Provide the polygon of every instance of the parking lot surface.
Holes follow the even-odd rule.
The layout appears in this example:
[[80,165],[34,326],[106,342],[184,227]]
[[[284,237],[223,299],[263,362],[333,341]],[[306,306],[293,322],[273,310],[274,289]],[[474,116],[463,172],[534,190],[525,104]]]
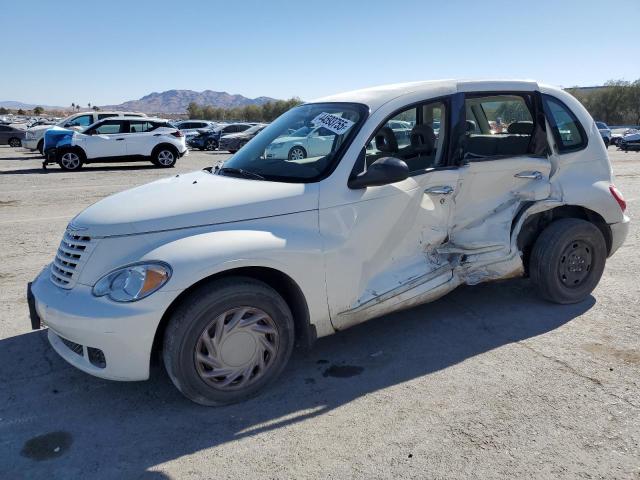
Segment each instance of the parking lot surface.
[[317,342],[311,352],[296,351],[288,368],[274,387],[251,401],[225,408],[205,408],[191,403],[179,394],[158,364],[148,382],[116,383],[91,377],[66,364],[49,346],[44,331],[30,331],[25,286],[53,257],[68,221],[83,208],[110,194],[169,175],[202,168],[228,156],[215,152],[193,152],[168,171],[146,164],[90,165],[78,172],[64,173],[57,166],[43,172],[40,158],[24,150],[0,146],[0,479],[139,478],[300,478],[640,478],[640,350],[637,333],[640,319],[640,224],[640,153],[610,152],[617,186],[625,193],[633,222],[627,242],[608,262],[602,281],[591,297],[581,304],[561,306],[538,300],[525,279],[460,288],[437,302],[381,318]]

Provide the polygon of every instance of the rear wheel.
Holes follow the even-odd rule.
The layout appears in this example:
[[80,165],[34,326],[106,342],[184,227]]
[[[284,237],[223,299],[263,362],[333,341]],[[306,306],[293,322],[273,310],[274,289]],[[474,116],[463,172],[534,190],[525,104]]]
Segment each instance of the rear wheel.
[[58,163],[63,170],[69,171],[73,171],[78,170],[82,167],[83,163],[83,159],[80,153],[76,151],[68,151],[64,152],[61,152]]
[[212,139],[208,139],[205,143],[205,147],[204,149],[208,151],[212,151],[216,149],[218,146],[217,142],[216,141]]
[[533,247],[530,262],[530,273],[531,279],[539,294],[545,299],[556,303],[565,304],[577,303],[585,299],[597,285],[603,273],[607,254],[606,243],[600,230],[589,221],[572,218],[567,218],[554,221],[540,234]]
[[177,154],[175,150],[169,147],[160,146],[162,147],[157,148],[152,155],[152,162],[156,165],[163,168],[169,168],[174,166],[177,160]]
[[21,146],[21,140],[17,138],[10,138],[8,142],[9,146],[16,148]]
[[166,369],[175,386],[188,398],[197,403],[210,406],[228,404],[244,400],[256,394],[274,380],[283,370],[291,354],[294,340],[294,330],[292,314],[287,304],[277,292],[262,282],[248,278],[236,277],[211,282],[197,289],[189,295],[173,313],[164,336],[163,358]]

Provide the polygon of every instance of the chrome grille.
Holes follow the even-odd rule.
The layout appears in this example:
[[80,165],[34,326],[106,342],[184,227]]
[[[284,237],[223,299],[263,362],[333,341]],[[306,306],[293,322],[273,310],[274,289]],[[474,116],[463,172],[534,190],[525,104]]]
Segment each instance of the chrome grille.
[[84,263],[93,247],[94,243],[91,238],[87,236],[79,235],[75,232],[67,230],[64,235],[59,247],[54,261],[51,265],[51,281],[56,285],[62,288],[71,289],[75,284],[78,276]]

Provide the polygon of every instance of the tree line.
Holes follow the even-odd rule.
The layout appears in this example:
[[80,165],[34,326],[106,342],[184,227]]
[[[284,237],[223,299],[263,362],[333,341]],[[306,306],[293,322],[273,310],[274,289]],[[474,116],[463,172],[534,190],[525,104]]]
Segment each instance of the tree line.
[[585,107],[596,121],[602,121],[610,125],[640,125],[640,79],[632,82],[620,80],[611,80],[605,83],[604,87],[591,89],[580,89],[576,87],[567,89],[567,91],[576,97]]
[[303,102],[299,98],[294,97],[288,100],[278,100],[258,105],[253,104],[240,107],[229,108],[217,107],[209,105],[199,105],[194,102],[190,103],[187,108],[187,113],[190,119],[197,119],[223,121],[271,122],[283,113]]

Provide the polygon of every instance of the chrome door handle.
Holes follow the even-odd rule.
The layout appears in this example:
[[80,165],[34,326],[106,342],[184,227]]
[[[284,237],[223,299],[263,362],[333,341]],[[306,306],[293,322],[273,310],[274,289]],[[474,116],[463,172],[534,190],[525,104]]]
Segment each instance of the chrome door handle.
[[514,177],[518,178],[529,179],[533,179],[538,180],[542,179],[542,173],[538,171],[523,171],[525,172],[520,172],[514,175]]
[[428,188],[423,193],[430,194],[443,195],[447,195],[451,194],[454,190],[451,186],[436,186]]

